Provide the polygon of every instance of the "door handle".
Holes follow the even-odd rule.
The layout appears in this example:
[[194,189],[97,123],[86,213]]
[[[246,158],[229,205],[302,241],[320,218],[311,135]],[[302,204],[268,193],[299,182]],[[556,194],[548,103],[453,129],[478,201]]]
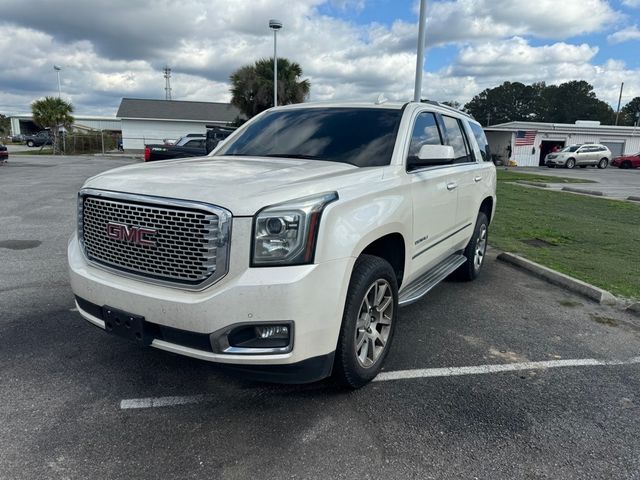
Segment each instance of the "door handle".
[[451,191],[457,188],[458,187],[457,183],[453,182],[449,183],[448,183],[446,187],[447,187],[447,190]]
[[474,177],[474,182],[478,183],[479,182],[483,179],[482,178],[481,176],[478,176]]

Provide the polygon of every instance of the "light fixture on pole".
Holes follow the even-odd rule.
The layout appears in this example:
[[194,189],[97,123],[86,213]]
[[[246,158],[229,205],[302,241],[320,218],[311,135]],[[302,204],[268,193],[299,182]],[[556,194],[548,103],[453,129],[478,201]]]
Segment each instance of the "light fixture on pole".
[[277,31],[281,29],[283,26],[282,22],[274,19],[270,19],[269,22],[269,28],[273,30],[274,34],[274,103],[274,107],[277,106]]
[[53,66],[54,72],[55,70],[57,74],[58,92],[58,98],[61,98],[61,90],[60,75],[60,71],[63,69],[59,66],[54,64]]

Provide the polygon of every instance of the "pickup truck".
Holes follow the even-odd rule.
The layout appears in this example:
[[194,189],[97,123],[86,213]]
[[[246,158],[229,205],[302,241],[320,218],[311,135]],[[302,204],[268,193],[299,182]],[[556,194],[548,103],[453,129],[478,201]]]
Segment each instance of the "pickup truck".
[[30,147],[40,147],[44,145],[52,145],[53,141],[53,135],[48,131],[44,130],[34,134],[24,136],[23,140],[26,145]]
[[145,145],[144,158],[145,162],[160,160],[166,160],[176,158],[181,158],[203,156],[212,151],[219,142],[230,135],[233,130],[221,128],[209,129],[206,134],[200,135],[191,134],[181,137],[172,145],[163,144]]
[[223,365],[238,374],[263,381],[299,383],[316,381],[332,375],[345,387],[359,388],[377,376],[388,353],[398,324],[399,307],[415,302],[450,275],[467,282],[479,276],[485,258],[488,230],[496,207],[496,173],[482,128],[468,115],[438,103],[349,103],[288,105],[267,110],[243,125],[209,155],[148,165],[132,165],[105,172],[87,180],[78,195],[77,228],[68,245],[70,279],[78,310],[86,320],[106,332],[137,343]]

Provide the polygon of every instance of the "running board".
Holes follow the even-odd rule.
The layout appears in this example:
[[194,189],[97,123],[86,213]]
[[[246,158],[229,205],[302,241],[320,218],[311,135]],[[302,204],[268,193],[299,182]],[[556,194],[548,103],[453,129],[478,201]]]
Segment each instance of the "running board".
[[466,262],[466,257],[460,254],[454,254],[449,257],[415,280],[404,289],[399,296],[399,306],[405,306],[417,301],[453,272],[460,266]]

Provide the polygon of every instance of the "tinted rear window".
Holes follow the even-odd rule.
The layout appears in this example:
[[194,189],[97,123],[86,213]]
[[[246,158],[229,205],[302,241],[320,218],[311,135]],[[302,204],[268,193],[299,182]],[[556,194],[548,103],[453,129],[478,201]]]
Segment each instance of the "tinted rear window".
[[219,151],[216,155],[235,155],[261,157],[287,157],[347,163],[361,167],[382,166],[390,163],[402,110],[398,109],[368,108],[302,108],[267,113]]

